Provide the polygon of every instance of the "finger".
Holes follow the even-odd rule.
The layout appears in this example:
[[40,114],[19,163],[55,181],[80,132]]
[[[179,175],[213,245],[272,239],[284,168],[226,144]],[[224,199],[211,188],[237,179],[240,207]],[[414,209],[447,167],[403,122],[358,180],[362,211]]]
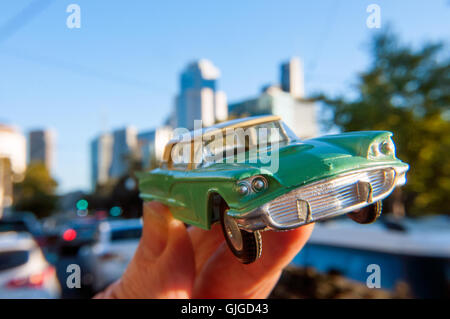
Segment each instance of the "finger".
[[118,296],[122,298],[190,298],[195,276],[195,266],[194,255],[190,238],[183,223],[173,218],[167,206],[156,202],[144,203],[143,226],[143,234],[135,254],[118,285]]
[[211,230],[207,230],[201,229],[197,227],[189,227],[188,230],[194,250],[195,256],[196,270],[196,274],[199,274],[207,260],[208,260],[222,243],[224,243],[224,239],[221,227],[219,223],[212,225]]
[[260,259],[253,263],[248,265],[241,264],[224,244],[219,248],[206,263],[197,279],[196,285],[194,289],[194,298],[266,298],[276,283],[283,268],[287,266],[298,253],[307,241],[313,229],[313,225],[307,225],[294,230],[285,232],[274,232],[270,231],[262,233],[263,241],[263,253]]

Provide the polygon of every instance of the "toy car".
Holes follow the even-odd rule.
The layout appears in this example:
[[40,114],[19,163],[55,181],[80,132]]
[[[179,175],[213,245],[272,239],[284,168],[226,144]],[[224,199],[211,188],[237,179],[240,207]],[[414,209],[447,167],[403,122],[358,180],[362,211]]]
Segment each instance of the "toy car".
[[[391,138],[392,133],[384,131],[363,131],[324,136],[301,141],[277,116],[259,116],[225,122],[206,129],[198,130],[177,137],[166,145],[161,167],[139,175],[141,198],[146,201],[156,200],[169,206],[174,217],[188,224],[209,230],[213,223],[220,222],[228,247],[242,263],[251,263],[261,256],[262,245],[260,232],[264,230],[286,230],[347,213],[355,221],[362,224],[374,222],[381,213],[381,200],[387,197],[395,187],[406,183],[406,173],[410,166],[396,158],[394,144]],[[269,160],[278,161],[278,165],[268,165]]]

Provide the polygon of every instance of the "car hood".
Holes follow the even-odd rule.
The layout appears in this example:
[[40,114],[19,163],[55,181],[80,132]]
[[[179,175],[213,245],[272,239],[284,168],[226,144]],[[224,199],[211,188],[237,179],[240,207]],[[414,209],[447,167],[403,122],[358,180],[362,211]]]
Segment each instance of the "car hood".
[[279,153],[279,166],[278,170],[273,172],[272,176],[278,180],[283,186],[288,187],[300,185],[327,175],[332,174],[336,169],[336,161],[346,159],[351,160],[353,155],[346,151],[321,142],[309,142],[298,144],[290,145],[280,148]]
[[[280,146],[278,150],[267,151],[266,159],[262,161],[259,155],[241,164],[234,164],[236,169],[240,172],[247,171],[248,175],[261,174],[271,176],[285,187],[299,186],[316,180],[333,176],[357,169],[379,166],[396,166],[405,165],[393,155],[374,158],[369,155],[370,145],[389,139],[393,133],[382,131],[373,131],[369,132],[357,132],[332,135],[301,141],[294,141]],[[237,178],[247,177],[239,173]],[[266,161],[270,158],[272,163]]]

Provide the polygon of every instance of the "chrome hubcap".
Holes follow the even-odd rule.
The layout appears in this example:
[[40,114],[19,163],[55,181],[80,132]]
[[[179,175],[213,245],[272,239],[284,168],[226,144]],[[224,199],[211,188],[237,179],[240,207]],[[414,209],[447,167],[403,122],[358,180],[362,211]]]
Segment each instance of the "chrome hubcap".
[[243,246],[243,242],[241,232],[234,218],[225,213],[224,222],[225,230],[228,237],[233,246],[236,250],[242,250]]

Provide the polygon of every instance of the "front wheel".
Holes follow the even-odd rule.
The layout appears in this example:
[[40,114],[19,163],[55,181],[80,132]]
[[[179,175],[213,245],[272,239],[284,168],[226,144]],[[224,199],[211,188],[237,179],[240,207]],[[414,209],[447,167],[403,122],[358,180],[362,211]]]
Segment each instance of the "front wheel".
[[368,206],[362,208],[358,210],[347,214],[351,219],[358,223],[363,224],[369,224],[374,222],[381,215],[382,207],[382,203],[381,201],[377,201],[377,202]]
[[244,264],[249,264],[260,258],[262,247],[262,241],[260,233],[258,231],[250,232],[240,229],[235,219],[227,214],[228,208],[226,205],[221,205],[220,217],[223,233],[228,246],[235,256]]

